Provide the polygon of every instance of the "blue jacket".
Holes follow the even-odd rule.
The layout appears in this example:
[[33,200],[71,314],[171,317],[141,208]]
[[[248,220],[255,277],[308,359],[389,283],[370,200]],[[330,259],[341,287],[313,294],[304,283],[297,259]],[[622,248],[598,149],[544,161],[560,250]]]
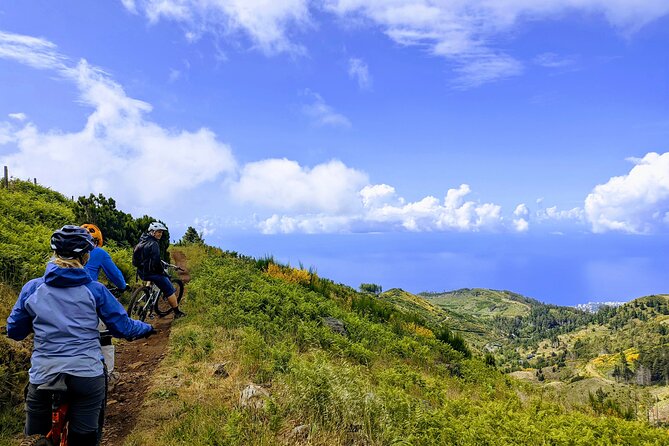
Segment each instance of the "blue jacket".
[[14,307],[7,321],[7,333],[10,338],[22,341],[31,331],[35,332],[29,379],[32,384],[41,384],[49,381],[60,372],[82,377],[95,377],[103,374],[103,369],[98,331],[98,316],[106,324],[113,336],[126,338],[141,336],[152,330],[149,324],[130,319],[123,307],[102,284],[92,281],[85,269],[71,268],[61,268],[49,262],[44,276],[30,281],[24,286]]
[[103,249],[98,246],[91,251],[89,260],[84,267],[93,281],[98,281],[100,269],[102,269],[109,281],[110,281],[120,290],[124,290],[126,287],[126,283],[122,273],[112,260],[110,255]]

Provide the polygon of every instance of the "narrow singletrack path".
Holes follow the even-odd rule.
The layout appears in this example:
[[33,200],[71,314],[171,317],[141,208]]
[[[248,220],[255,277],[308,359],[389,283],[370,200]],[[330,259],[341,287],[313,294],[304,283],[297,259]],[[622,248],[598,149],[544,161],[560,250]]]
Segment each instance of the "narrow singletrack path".
[[[102,446],[121,446],[127,436],[135,426],[154,373],[165,355],[166,347],[168,342],[173,315],[162,318],[155,317],[149,321],[159,333],[145,340],[139,340],[132,342],[123,341],[116,343],[115,364],[115,371],[119,373],[120,377],[118,381],[108,394],[103,435]],[[181,253],[173,253],[173,259],[177,265],[185,269],[185,256]],[[179,273],[181,279],[186,284],[190,277],[187,271]]]

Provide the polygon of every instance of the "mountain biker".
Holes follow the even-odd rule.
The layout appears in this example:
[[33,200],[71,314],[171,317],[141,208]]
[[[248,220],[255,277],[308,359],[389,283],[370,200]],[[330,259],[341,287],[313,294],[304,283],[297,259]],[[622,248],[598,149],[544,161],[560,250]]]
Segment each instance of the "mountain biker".
[[[150,224],[146,233],[142,234],[138,243],[134,250],[133,259],[136,264],[139,277],[145,281],[150,281],[156,284],[168,301],[174,312],[174,320],[187,315],[179,309],[177,300],[176,291],[162,265],[160,254],[159,241],[167,229],[165,225],[156,221]],[[135,257],[139,258],[135,262]]]
[[91,235],[96,246],[90,253],[90,258],[84,267],[94,281],[98,281],[101,268],[108,280],[119,290],[123,291],[127,290],[128,286],[122,273],[113,261],[110,255],[102,247],[104,243],[103,235],[98,227],[93,224],[84,224],[80,227],[87,229]]
[[47,265],[44,276],[30,281],[24,286],[7,320],[7,335],[14,340],[22,340],[34,331],[34,343],[29,374],[29,384],[26,391],[26,412],[25,435],[47,434],[51,427],[51,400],[49,392],[37,389],[39,385],[51,382],[61,374],[65,375],[68,388],[67,395],[69,403],[69,425],[68,442],[70,446],[94,446],[98,439],[99,417],[105,396],[105,380],[98,333],[98,315],[106,324],[113,336],[126,338],[148,336],[155,332],[152,326],[129,318],[123,307],[102,284],[92,281],[84,267],[95,244],[87,230],[78,226],[66,225],[52,234],[51,245],[54,255]]
[[[90,257],[84,267],[93,281],[98,281],[100,270],[102,270],[107,278],[118,290],[125,291],[129,289],[129,285],[127,285],[123,274],[113,261],[110,255],[102,247],[104,243],[104,238],[98,226],[91,224],[84,224],[80,227],[87,229],[96,245],[90,253]],[[100,341],[102,351],[107,369],[109,387],[113,386],[119,378],[119,374],[114,371],[115,362],[114,359],[115,348],[110,335],[101,335]],[[100,332],[106,332],[106,326],[101,322],[98,328]]]

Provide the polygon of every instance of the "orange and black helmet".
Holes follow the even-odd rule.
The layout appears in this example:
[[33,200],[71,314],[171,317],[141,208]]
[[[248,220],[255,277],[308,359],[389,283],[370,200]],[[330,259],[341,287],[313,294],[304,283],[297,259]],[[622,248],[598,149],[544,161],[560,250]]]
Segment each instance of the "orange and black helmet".
[[103,244],[103,238],[102,234],[100,230],[96,225],[92,224],[84,224],[80,226],[88,230],[95,242],[98,247],[101,247]]

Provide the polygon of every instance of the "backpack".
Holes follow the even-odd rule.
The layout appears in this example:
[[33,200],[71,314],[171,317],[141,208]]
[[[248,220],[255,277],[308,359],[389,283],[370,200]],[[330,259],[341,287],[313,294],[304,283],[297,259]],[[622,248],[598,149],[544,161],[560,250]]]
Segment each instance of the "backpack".
[[144,256],[146,244],[147,243],[143,241],[141,241],[133,248],[132,265],[142,272],[145,266],[145,260]]

